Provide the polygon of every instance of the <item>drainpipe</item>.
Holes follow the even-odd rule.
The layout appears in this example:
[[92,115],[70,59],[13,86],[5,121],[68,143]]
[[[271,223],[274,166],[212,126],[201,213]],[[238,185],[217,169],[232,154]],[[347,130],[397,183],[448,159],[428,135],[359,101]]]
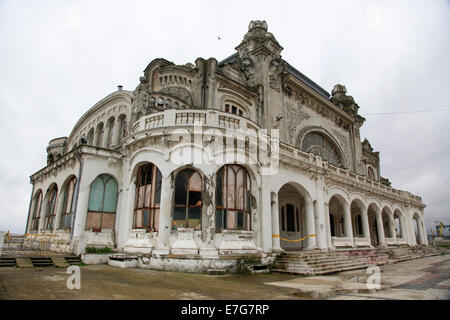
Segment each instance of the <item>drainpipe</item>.
[[28,227],[29,221],[31,210],[32,202],[35,186],[34,181],[30,179],[30,182],[32,185],[33,186],[32,189],[29,205],[28,215],[27,218],[27,222],[26,224],[25,235],[28,231]]
[[79,191],[81,181],[81,177],[83,168],[83,160],[81,156],[81,152],[79,152],[79,148],[74,152],[76,152],[75,157],[79,160],[80,164],[79,172],[76,186],[75,191],[75,195],[73,201],[73,211],[72,226],[71,230],[70,239],[71,241],[73,238],[73,234],[75,226],[75,222],[77,207]]

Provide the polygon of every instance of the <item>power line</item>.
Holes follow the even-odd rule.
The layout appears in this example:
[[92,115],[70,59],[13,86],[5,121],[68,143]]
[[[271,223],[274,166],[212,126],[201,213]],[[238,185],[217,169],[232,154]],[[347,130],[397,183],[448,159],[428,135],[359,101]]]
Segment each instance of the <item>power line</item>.
[[440,112],[450,111],[450,108],[446,108],[448,109],[443,109],[425,110],[407,111],[389,112],[378,113],[362,114],[363,116],[382,115],[401,114],[421,113],[425,113]]

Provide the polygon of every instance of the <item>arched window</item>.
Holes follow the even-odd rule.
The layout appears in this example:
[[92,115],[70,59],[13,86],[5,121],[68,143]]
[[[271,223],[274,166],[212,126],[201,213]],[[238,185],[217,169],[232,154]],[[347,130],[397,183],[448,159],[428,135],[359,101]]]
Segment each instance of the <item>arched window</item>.
[[177,174],[175,181],[175,189],[173,219],[173,229],[182,228],[193,228],[196,230],[201,230],[202,200],[202,179],[199,173],[192,169],[185,169]]
[[75,188],[77,180],[74,176],[69,181],[66,187],[64,194],[63,206],[62,211],[60,223],[60,228],[63,229],[71,228],[72,219],[73,215],[73,200]]
[[96,146],[98,147],[102,147],[103,145],[103,143],[104,127],[103,123],[100,123],[97,128],[97,141]]
[[87,135],[87,144],[92,146],[93,144],[94,146],[94,128],[91,128]]
[[250,186],[250,178],[246,169],[238,165],[226,165],[217,172],[216,193],[216,232],[219,232],[223,229],[251,230]]
[[244,112],[242,108],[234,104],[228,103],[227,102],[224,106],[224,111],[229,113],[241,116],[244,116]]
[[370,180],[374,180],[374,181],[376,180],[375,173],[372,167],[368,167],[368,177]]
[[111,148],[112,146],[112,140],[114,125],[115,119],[113,117],[108,120],[107,128],[108,126],[108,132],[107,137],[106,148]]
[[54,157],[52,153],[48,154],[47,160],[47,164],[50,164],[54,162]]
[[93,181],[90,187],[88,211],[85,229],[94,231],[95,232],[99,232],[104,229],[114,229],[115,215],[116,211],[118,187],[116,182],[110,175],[102,174]]
[[136,186],[135,203],[133,223],[133,228],[138,229],[146,229],[149,231],[158,231],[161,191],[162,175],[158,168],[152,164],[147,164],[139,167],[136,182]]
[[281,230],[285,232],[300,232],[300,216],[299,209],[295,206],[291,204],[287,204],[281,207],[281,218],[282,222],[281,226]]
[[343,165],[342,157],[337,146],[332,142],[330,138],[321,133],[317,132],[311,132],[306,135],[303,140],[301,148],[302,150],[321,156],[325,160],[334,165],[339,167]]
[[53,230],[55,217],[56,215],[55,209],[57,194],[57,186],[54,184],[47,192],[46,199],[45,204],[46,202],[46,211],[44,223],[44,229],[47,230]]
[[117,145],[119,145],[121,144],[123,139],[126,135],[126,117],[125,115],[121,115],[119,118],[119,128],[118,141]]
[[40,190],[35,198],[33,213],[32,221],[32,225],[31,230],[38,230],[39,228],[40,215],[41,211],[42,197],[42,193]]

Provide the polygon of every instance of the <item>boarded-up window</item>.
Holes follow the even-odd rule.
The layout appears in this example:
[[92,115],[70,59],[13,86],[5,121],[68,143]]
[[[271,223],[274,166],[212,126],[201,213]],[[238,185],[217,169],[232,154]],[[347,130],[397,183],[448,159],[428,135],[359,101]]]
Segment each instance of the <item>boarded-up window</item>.
[[52,185],[47,192],[46,199],[45,204],[46,202],[46,213],[44,223],[44,229],[47,230],[53,230],[55,217],[56,215],[55,208],[56,204],[57,192],[57,185]]
[[246,169],[238,165],[226,165],[219,170],[217,174],[216,193],[216,232],[219,232],[223,229],[251,230],[250,190],[250,178]]
[[73,213],[73,207],[74,193],[77,180],[75,177],[72,177],[68,183],[64,192],[64,197],[60,226],[61,229],[69,229],[71,228]]
[[40,217],[42,200],[42,193],[39,189],[37,196],[35,198],[33,213],[32,224],[31,230],[38,230],[39,226]]
[[173,219],[173,229],[182,228],[193,228],[196,230],[201,230],[202,200],[202,179],[200,175],[197,171],[190,169],[185,169],[177,174],[175,181],[175,189]]
[[92,183],[90,189],[88,211],[86,223],[86,230],[91,230],[97,232],[101,231],[103,229],[114,229],[115,215],[116,211],[118,187],[116,181],[111,176],[103,174],[97,177]]
[[158,231],[160,206],[162,175],[158,168],[152,164],[147,164],[140,167],[136,178],[136,188],[135,203],[133,224],[133,228],[140,229],[145,229],[149,231]]

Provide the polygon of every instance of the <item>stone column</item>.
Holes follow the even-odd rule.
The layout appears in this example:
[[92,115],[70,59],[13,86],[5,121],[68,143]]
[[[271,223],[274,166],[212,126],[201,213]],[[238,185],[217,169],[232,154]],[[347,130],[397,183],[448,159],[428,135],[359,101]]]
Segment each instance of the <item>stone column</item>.
[[170,246],[171,219],[172,198],[173,190],[172,191],[171,175],[162,178],[161,191],[161,198],[160,207],[159,220],[158,241],[157,248],[152,251],[156,254],[169,254]]
[[379,210],[376,214],[376,218],[379,242],[379,246],[383,247],[387,247],[385,239],[384,230],[382,219],[382,216],[380,211]]
[[[314,212],[314,208],[312,200],[308,199],[307,198],[305,202],[306,224],[306,231],[307,235],[315,234],[315,225]],[[306,250],[311,250],[316,248],[316,237],[308,237],[306,244]]]
[[259,207],[260,209],[260,219],[261,237],[261,241],[262,249],[264,253],[272,253],[272,219],[271,196],[271,191],[269,188],[270,184],[266,175],[262,175],[261,184],[262,182],[261,199],[260,198],[261,204]]
[[279,216],[278,195],[278,194],[274,192],[271,192],[271,197],[272,229],[272,251],[275,252],[279,252],[283,251],[280,245],[280,237]]
[[391,239],[392,237],[396,242],[397,236],[396,238],[395,225],[394,219],[392,215],[390,215],[389,218],[389,226],[391,235]]
[[399,215],[399,223],[401,238],[407,241],[408,243],[408,237],[405,224],[404,217],[402,214],[400,217]]
[[[125,246],[128,240],[128,235],[133,226],[134,208],[136,186],[134,182],[128,184],[127,188],[123,188],[121,192],[122,198],[121,197],[120,210],[116,218],[117,223],[116,224],[117,235],[116,238],[118,248],[121,249]],[[130,176],[128,172],[123,178],[123,181],[130,181]],[[129,170],[128,165],[123,170],[128,171]]]
[[[76,249],[78,255],[84,248],[86,244],[84,241],[83,236],[85,229],[87,216],[89,196],[90,189],[90,185],[85,186],[80,184],[79,194],[78,195],[78,200],[73,228],[74,228],[73,237],[74,241],[78,241]],[[85,181],[84,177],[81,177],[82,181]]]
[[423,226],[422,222],[421,222],[420,218],[416,220],[417,222],[417,227],[419,238],[419,244],[421,245],[425,245],[424,237]]
[[316,233],[316,240],[318,248],[323,249],[327,249],[327,242],[326,221],[323,196],[323,180],[320,176],[315,179],[317,198],[314,202],[315,227]]
[[346,201],[343,205],[344,211],[344,216],[345,230],[346,236],[351,244],[352,248],[354,245],[353,232],[352,228],[351,215],[350,207]]
[[361,213],[363,232],[363,236],[368,239],[370,245],[371,243],[371,239],[369,225],[368,213],[368,209]]
[[334,249],[332,242],[331,229],[329,213],[329,207],[328,203],[324,203],[324,207],[326,224],[326,231],[327,245],[328,249]]

